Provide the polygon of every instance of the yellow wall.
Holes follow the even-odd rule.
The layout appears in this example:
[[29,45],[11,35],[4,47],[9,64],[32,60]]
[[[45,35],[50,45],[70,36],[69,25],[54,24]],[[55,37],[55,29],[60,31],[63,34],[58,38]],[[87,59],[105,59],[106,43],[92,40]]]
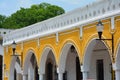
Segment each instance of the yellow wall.
[[[42,59],[40,59],[45,48],[47,47],[51,47],[53,50],[53,52],[58,66],[59,63],[61,52],[65,44],[70,43],[72,43],[75,47],[78,53],[81,63],[83,62],[85,50],[87,46],[88,46],[90,41],[94,38],[98,38],[98,35],[96,29],[96,24],[98,23],[92,23],[94,24],[90,24],[83,27],[83,36],[84,37],[80,38],[80,32],[79,34],[80,30],[79,32],[80,29],[77,27],[73,29],[62,32],[59,33],[59,42],[56,42],[56,35],[54,34],[50,35],[37,39],[29,40],[30,41],[25,41],[22,43],[18,43],[17,45],[16,52],[21,55],[22,52],[23,54],[23,65],[26,57],[26,53],[27,54],[29,50],[33,50],[35,54],[37,61],[39,67],[40,63],[40,60]],[[116,52],[118,48],[118,45],[120,41],[119,39],[120,37],[120,17],[116,17],[115,20],[115,30],[111,30],[111,24],[110,19],[105,20],[101,21],[104,23],[104,27],[103,36],[105,39],[110,38],[111,38],[111,31],[114,31],[114,37],[115,45],[114,43],[115,51],[115,55],[116,57]],[[9,46],[5,47],[4,50],[5,54],[4,52],[4,64],[6,64],[6,69],[5,72],[7,69],[9,73],[11,60],[12,59],[11,54],[12,56],[12,49],[10,44]],[[105,42],[109,49],[110,47],[111,49],[111,42],[109,41],[105,41]],[[38,46],[38,39],[40,43]],[[22,46],[23,47],[23,51],[22,48]],[[7,80],[7,78],[4,79]],[[110,55],[111,57],[111,52]],[[22,45],[23,43],[23,46]]]

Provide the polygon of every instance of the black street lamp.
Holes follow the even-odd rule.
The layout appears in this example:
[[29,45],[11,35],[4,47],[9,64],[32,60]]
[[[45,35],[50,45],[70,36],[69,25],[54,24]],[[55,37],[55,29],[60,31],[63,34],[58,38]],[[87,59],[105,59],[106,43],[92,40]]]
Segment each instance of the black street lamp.
[[[113,38],[109,39],[102,39],[102,35],[104,27],[104,26],[100,20],[99,21],[97,25],[96,25],[98,33],[99,39],[95,39],[98,40],[106,40],[111,41],[112,50],[111,48],[112,54],[112,58],[113,64],[115,60],[114,57],[114,34],[112,32],[111,37]],[[113,70],[112,75],[112,80],[115,80],[115,74]]]
[[98,25],[97,23],[97,28],[99,39],[101,39],[102,34],[104,27],[101,21],[99,19]]
[[12,46],[13,55],[10,56],[16,56],[16,57],[20,56],[21,58],[21,66],[22,68],[23,57],[23,53],[20,54],[22,55],[15,54],[16,46],[17,45],[15,41],[13,41]]
[[15,41],[14,40],[12,44],[13,56],[15,55],[16,45]]
[[100,20],[99,21],[97,25],[96,24],[97,28],[99,39],[96,40],[107,40],[111,41],[112,45],[111,44],[112,48],[112,59],[114,63],[114,34],[111,34],[111,37],[113,38],[109,39],[102,39],[102,35],[104,27],[104,26]]

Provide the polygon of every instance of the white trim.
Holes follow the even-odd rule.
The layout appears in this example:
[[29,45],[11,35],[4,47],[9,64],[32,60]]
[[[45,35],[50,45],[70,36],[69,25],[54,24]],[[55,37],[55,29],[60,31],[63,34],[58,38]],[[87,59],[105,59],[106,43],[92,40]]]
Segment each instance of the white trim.
[[57,31],[56,36],[56,41],[58,44],[59,40],[59,35]]
[[111,30],[114,30],[115,28],[115,22],[114,17],[111,17]]
[[82,39],[83,35],[83,27],[80,27],[80,39]]
[[[108,0],[104,1],[98,2],[97,3],[83,7],[84,8],[80,8],[68,13],[58,16],[54,18],[49,19],[35,24],[29,26],[12,32],[9,34],[5,35],[3,43],[4,46],[9,45],[13,42],[14,39],[16,42],[20,42],[30,40],[36,38],[38,38],[52,34],[55,34],[56,32],[60,33],[59,32],[67,31],[65,30],[73,29],[73,28],[78,26],[85,25],[96,22],[97,21],[100,19],[104,19],[119,15],[120,15],[120,7],[118,3],[120,3],[120,1],[118,0]],[[91,16],[89,15],[91,13],[93,14]],[[94,8],[94,7],[96,7],[95,11]],[[69,23],[67,22],[68,20],[69,22]],[[107,9],[109,8],[110,10]],[[92,13],[97,13],[95,14]],[[115,4],[115,8],[114,6]],[[109,4],[110,3],[112,4]],[[80,18],[81,17],[83,18]],[[64,23],[66,24],[63,24]]]

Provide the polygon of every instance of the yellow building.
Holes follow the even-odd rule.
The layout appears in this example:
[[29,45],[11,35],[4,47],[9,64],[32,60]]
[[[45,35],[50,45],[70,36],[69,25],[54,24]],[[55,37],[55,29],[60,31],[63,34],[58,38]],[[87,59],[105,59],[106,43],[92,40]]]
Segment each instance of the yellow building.
[[0,28],[0,80],[3,80],[3,59],[4,49],[2,45],[3,40],[3,36],[6,34],[11,32],[13,30],[9,29],[6,29]]
[[[3,41],[4,49],[4,65],[7,65],[6,66],[4,70],[4,80],[85,80],[89,79],[96,80],[120,80],[120,27],[120,0],[103,0],[86,6],[82,8],[77,9],[62,15],[43,21],[18,30],[16,30],[5,36]],[[96,30],[96,25],[98,28],[104,26],[104,28],[101,41],[97,35],[99,31]],[[14,40],[16,43],[15,54],[12,48],[12,44]]]

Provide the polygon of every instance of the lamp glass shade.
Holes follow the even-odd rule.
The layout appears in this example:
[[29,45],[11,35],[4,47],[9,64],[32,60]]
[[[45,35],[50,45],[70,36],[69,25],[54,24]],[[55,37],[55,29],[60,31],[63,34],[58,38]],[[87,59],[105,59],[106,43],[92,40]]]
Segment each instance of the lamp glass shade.
[[16,45],[15,41],[13,41],[12,46],[13,49],[16,49]]
[[103,32],[104,27],[101,21],[99,21],[97,25],[97,31],[99,32]]

